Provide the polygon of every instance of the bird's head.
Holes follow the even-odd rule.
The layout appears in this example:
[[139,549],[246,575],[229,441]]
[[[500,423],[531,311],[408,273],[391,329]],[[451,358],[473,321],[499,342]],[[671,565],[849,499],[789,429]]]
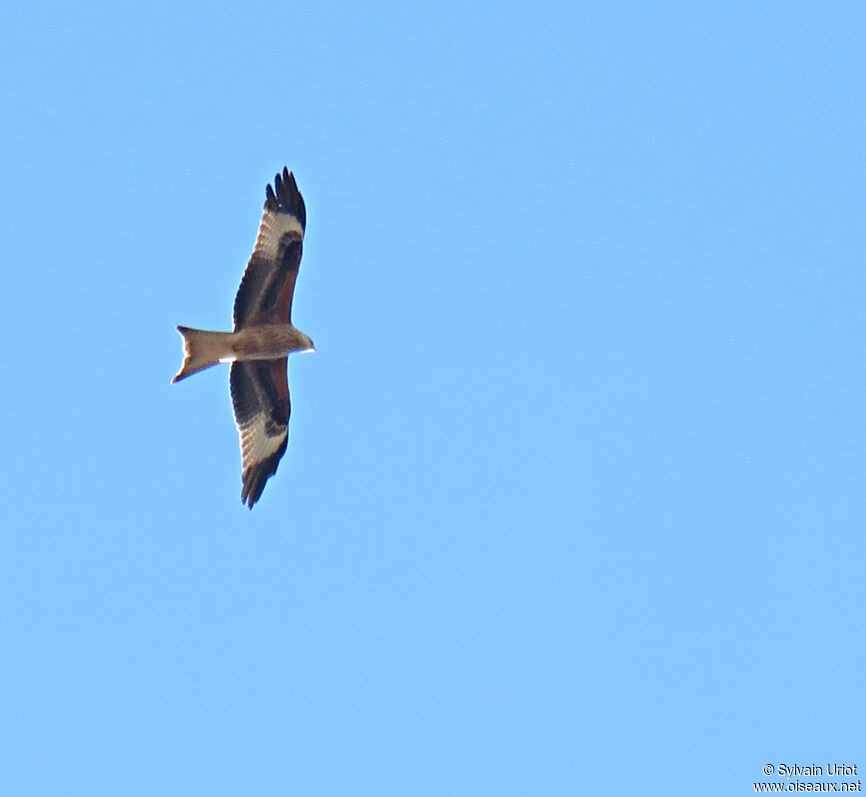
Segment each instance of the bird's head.
[[301,340],[302,348],[300,349],[301,353],[311,352],[315,352],[315,346],[311,338],[305,334],[301,333]]

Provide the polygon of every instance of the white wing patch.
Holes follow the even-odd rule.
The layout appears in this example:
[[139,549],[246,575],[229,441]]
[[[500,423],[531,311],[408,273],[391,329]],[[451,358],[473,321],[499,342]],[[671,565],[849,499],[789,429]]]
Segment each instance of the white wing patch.
[[279,243],[283,236],[288,233],[295,233],[302,238],[304,231],[299,221],[294,215],[283,213],[275,213],[271,211],[265,211],[260,226],[255,248],[256,252],[264,254],[267,259],[273,261],[277,258]]
[[287,436],[288,431],[286,426],[281,434],[274,436],[269,436],[267,432],[268,419],[266,413],[259,413],[243,427],[239,427],[241,442],[241,451],[244,468],[249,467],[266,459],[276,453],[282,445]]

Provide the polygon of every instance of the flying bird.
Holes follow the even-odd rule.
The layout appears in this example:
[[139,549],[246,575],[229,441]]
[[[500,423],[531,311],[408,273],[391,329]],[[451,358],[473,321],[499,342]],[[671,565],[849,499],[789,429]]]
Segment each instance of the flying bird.
[[275,178],[273,186],[267,186],[263,213],[254,249],[246,267],[234,304],[233,332],[213,332],[178,326],[183,342],[184,359],[180,371],[171,379],[173,383],[220,362],[230,362],[230,389],[242,456],[242,502],[251,509],[260,498],[267,480],[275,473],[287,446],[290,409],[287,366],[289,353],[315,350],[311,339],[292,325],[291,314],[293,295],[301,258],[306,219],[305,205],[292,173],[285,168]]

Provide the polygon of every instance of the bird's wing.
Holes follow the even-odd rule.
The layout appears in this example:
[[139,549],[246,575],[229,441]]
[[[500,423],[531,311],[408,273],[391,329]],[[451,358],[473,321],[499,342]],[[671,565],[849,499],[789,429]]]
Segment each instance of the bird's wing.
[[248,504],[250,509],[259,500],[267,480],[275,473],[287,446],[290,405],[287,372],[287,357],[274,360],[256,360],[235,362],[231,364],[230,385],[235,417],[239,433],[242,462],[242,503]]
[[234,304],[234,331],[249,325],[260,323],[290,323],[292,299],[302,253],[302,244],[306,220],[305,204],[292,173],[285,169],[275,176],[274,189],[267,185],[263,214],[254,250],[246,267]]

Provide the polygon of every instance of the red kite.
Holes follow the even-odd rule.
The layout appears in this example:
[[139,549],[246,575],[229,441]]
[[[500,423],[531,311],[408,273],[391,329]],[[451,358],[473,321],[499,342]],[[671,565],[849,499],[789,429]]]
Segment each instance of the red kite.
[[274,189],[267,185],[263,214],[254,250],[245,270],[234,304],[233,332],[212,332],[177,326],[183,338],[184,360],[181,369],[171,381],[176,382],[220,362],[231,362],[230,388],[242,455],[242,502],[251,508],[259,500],[266,482],[275,473],[287,446],[290,405],[287,371],[288,353],[315,350],[312,340],[291,324],[292,299],[301,257],[306,218],[305,204],[292,173],[285,169],[275,176]]

